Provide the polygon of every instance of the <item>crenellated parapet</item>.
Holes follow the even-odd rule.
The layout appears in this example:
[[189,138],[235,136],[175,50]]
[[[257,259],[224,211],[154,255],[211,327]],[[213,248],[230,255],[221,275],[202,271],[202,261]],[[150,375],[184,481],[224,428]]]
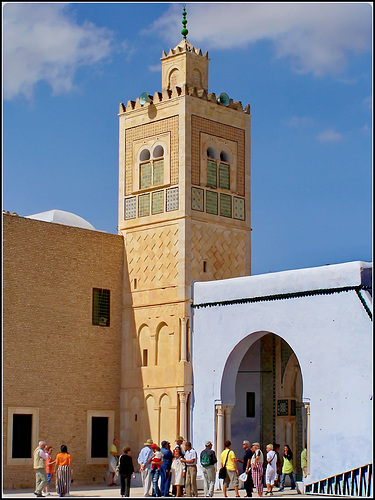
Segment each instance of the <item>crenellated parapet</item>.
[[191,43],[186,40],[182,40],[174,49],[171,48],[168,54],[164,51],[162,53],[162,60],[177,55],[187,52],[193,54],[204,57],[208,60],[208,54],[207,50],[203,56],[203,54],[201,49],[197,48],[194,47]]
[[[148,96],[152,102],[152,105],[157,105],[160,103],[175,99],[184,96],[189,96],[216,104],[218,106],[223,106],[219,97],[214,93],[209,93],[204,89],[184,83],[181,87],[175,86],[170,89],[166,89],[162,92],[157,92],[152,96]],[[144,107],[140,102],[140,98],[138,98],[134,101],[129,99],[125,107],[124,103],[120,103],[119,110],[119,114],[140,109]],[[250,114],[250,105],[246,104],[244,108],[241,101],[234,101],[230,98],[226,107],[248,114]]]

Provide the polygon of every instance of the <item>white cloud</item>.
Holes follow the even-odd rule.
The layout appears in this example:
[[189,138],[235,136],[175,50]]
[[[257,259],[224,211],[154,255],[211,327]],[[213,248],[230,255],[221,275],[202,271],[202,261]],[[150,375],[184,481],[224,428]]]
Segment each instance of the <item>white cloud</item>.
[[148,67],[149,71],[152,72],[161,72],[161,65],[159,64],[155,65],[152,65]]
[[300,128],[304,127],[308,127],[314,124],[315,122],[313,118],[305,116],[300,117],[296,116],[294,116],[285,122],[287,126],[292,127]]
[[333,129],[328,129],[318,134],[317,139],[319,142],[326,143],[328,142],[333,143],[341,142],[343,140],[343,136],[339,133],[337,132]]
[[[193,45],[200,44],[203,51],[214,49],[231,49],[245,47],[251,43],[267,40],[273,44],[276,57],[289,59],[295,71],[303,73],[312,73],[317,76],[330,73],[336,73],[345,69],[349,54],[356,52],[370,51],[372,44],[372,6],[368,3],[313,3],[192,3],[187,5],[187,27],[189,31],[188,39]],[[152,24],[152,29],[161,33],[166,40],[173,40],[182,27],[181,4],[173,4],[163,16]]]
[[44,79],[51,87],[54,94],[66,92],[74,88],[74,76],[78,67],[94,64],[109,55],[111,48],[111,33],[105,28],[100,28],[89,22],[79,25],[69,18],[66,11],[67,4],[51,3],[8,3],[3,6],[3,77],[4,99],[11,99],[19,95],[31,98],[36,84]]

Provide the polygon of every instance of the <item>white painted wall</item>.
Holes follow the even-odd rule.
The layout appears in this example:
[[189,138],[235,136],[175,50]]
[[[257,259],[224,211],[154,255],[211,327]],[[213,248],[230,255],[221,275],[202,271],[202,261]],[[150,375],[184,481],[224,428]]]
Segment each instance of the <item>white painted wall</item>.
[[[215,440],[214,411],[215,402],[235,404],[235,380],[243,355],[255,341],[268,332],[279,335],[292,347],[299,361],[303,379],[303,399],[311,402],[311,424],[310,476],[307,482],[311,482],[372,462],[372,322],[354,290],[348,292],[234,305],[220,306],[193,309],[192,334],[192,355],[194,391],[192,401],[192,442],[196,449],[203,449],[206,439]],[[367,285],[371,274],[371,263],[353,262],[343,264],[212,282],[197,283],[193,284],[193,304],[199,304],[217,301],[320,289],[359,285],[366,274]]]

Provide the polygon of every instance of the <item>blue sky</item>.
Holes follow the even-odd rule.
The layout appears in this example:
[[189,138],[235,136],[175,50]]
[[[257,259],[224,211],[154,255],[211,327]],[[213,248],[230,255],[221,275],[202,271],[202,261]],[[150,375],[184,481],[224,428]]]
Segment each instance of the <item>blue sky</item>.
[[[226,93],[234,100],[251,105],[252,124],[251,179],[252,273],[256,274],[359,260],[372,261],[372,4],[366,3],[240,3],[186,3],[188,40],[210,57],[209,92]],[[143,92],[161,91],[161,55],[181,42],[182,3],[9,3],[3,5],[3,209],[23,216],[54,209],[76,213],[101,230],[117,234],[118,186],[118,103],[134,100]]]

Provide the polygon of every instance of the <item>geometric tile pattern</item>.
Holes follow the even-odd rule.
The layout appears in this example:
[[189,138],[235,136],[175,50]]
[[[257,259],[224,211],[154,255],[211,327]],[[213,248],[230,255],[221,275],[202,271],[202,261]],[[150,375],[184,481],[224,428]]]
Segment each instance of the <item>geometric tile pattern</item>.
[[150,194],[148,193],[146,194],[140,195],[138,198],[139,207],[138,208],[138,215],[139,217],[148,216],[150,215]]
[[191,201],[192,209],[195,210],[200,211],[204,211],[204,190],[199,188],[192,187]]
[[233,215],[234,219],[245,220],[245,200],[240,198],[234,197],[233,204],[234,213]]
[[132,219],[136,218],[136,197],[133,197],[125,199],[125,212],[124,216],[125,220]]
[[228,217],[232,217],[232,197],[229,195],[221,193],[220,196],[220,215],[223,216]]
[[207,190],[206,193],[206,212],[208,213],[217,215],[218,213],[218,193],[216,192]]
[[152,214],[158,214],[164,212],[164,191],[157,191],[152,193]]
[[166,190],[167,201],[166,202],[166,208],[167,212],[177,210],[179,209],[179,188],[177,187],[175,188],[171,188]]
[[[191,281],[214,280],[235,277],[245,276],[247,272],[246,267],[246,236],[243,231],[233,229],[229,230],[222,227],[197,221],[193,221],[191,231]],[[207,272],[203,272],[202,260],[208,260]]]
[[178,227],[174,225],[170,225],[157,228],[152,228],[144,230],[127,233],[126,238],[127,260],[130,282],[137,278],[138,283],[137,290],[148,289],[154,289],[163,286],[170,286],[177,285],[178,271]]
[[191,118],[191,128],[192,132],[191,139],[191,183],[195,185],[200,185],[200,134],[203,133],[229,140],[237,143],[237,170],[236,174],[237,184],[237,191],[240,196],[245,196],[245,131],[241,129],[193,115]]

